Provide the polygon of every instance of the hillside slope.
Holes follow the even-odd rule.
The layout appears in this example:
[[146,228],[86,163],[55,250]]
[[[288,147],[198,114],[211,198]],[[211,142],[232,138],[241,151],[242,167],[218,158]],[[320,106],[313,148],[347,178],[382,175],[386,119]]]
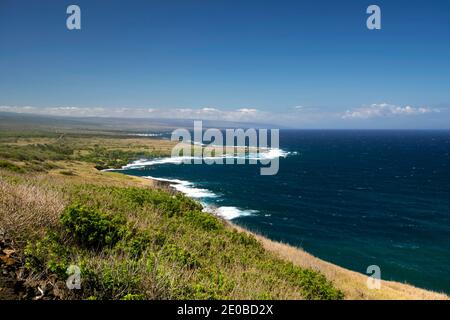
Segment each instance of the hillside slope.
[[[201,211],[200,204],[154,181],[96,170],[94,166],[124,163],[140,155],[160,155],[168,152],[170,145],[160,140],[126,138],[122,137],[45,136],[41,137],[3,137],[0,148],[0,222],[0,244],[5,248],[1,254],[1,267],[10,278],[1,280],[7,298],[11,298],[11,279],[15,281],[13,286],[17,298],[30,299],[343,299],[443,299],[447,296],[396,283],[383,283],[382,290],[369,290],[365,285],[366,277],[322,261],[298,249],[252,234],[216,217]],[[75,267],[80,271],[81,289],[69,290],[66,285],[68,272]]]

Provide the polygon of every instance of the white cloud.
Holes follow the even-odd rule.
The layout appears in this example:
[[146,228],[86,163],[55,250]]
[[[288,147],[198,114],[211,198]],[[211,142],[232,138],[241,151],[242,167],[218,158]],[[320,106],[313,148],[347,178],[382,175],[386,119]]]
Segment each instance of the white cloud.
[[242,109],[238,109],[237,111],[243,113],[247,113],[247,114],[259,112],[258,111],[257,109],[243,108]]
[[[440,112],[445,113],[446,107],[442,106],[437,109],[425,107],[399,106],[383,103],[352,109],[345,112],[332,108],[303,106],[292,107],[284,111],[265,111],[251,107],[244,107],[227,110],[211,106],[197,108],[185,107],[162,108],[152,107],[79,107],[69,106],[47,107],[21,106],[0,106],[0,111],[44,115],[82,117],[142,118],[146,119],[201,120],[224,121],[278,125],[300,128],[350,128],[354,126],[360,127],[360,123],[349,119],[381,119],[389,117],[401,120],[402,117],[415,116]],[[377,125],[381,123],[381,128],[384,122],[380,121]]]
[[426,107],[399,106],[394,105],[385,103],[379,104],[374,104],[367,106],[362,107],[351,110],[347,110],[341,117],[343,119],[366,119],[379,117],[402,116],[420,115],[435,112],[439,112],[439,109],[434,109]]
[[133,118],[137,117],[148,118],[186,119],[211,120],[239,121],[244,122],[263,121],[268,119],[269,113],[253,108],[243,108],[232,110],[222,110],[213,107],[193,108],[136,108],[124,107],[118,108],[88,107],[43,107],[21,106],[0,106],[0,111],[32,114],[61,116],[84,117],[110,117]]
[[219,110],[215,108],[205,107],[201,109],[203,110],[201,111],[206,112],[215,112]]

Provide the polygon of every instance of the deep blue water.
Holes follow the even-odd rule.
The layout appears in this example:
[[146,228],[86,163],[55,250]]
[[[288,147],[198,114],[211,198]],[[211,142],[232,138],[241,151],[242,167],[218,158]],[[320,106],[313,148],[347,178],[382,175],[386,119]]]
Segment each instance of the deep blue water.
[[285,158],[280,158],[280,172],[274,176],[261,176],[257,165],[212,165],[166,164],[149,166],[144,169],[124,170],[126,174],[184,180],[194,183],[195,187],[206,189],[218,196],[199,200],[219,206],[238,208],[243,215],[232,221],[273,239],[283,241],[302,248],[318,257],[364,274],[369,265],[380,265],[382,279],[411,283],[421,287],[450,293],[450,131],[297,131],[281,131],[279,147],[292,153]]

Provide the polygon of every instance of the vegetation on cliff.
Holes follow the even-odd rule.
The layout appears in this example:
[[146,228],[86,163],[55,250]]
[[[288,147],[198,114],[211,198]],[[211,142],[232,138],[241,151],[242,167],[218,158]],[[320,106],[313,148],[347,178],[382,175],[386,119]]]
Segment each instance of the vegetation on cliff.
[[[300,267],[280,258],[266,250],[254,236],[237,230],[225,221],[202,211],[201,205],[181,194],[157,188],[148,183],[118,174],[97,171],[93,167],[100,163],[109,164],[108,160],[129,159],[142,153],[147,156],[164,154],[168,149],[167,144],[143,139],[131,149],[130,144],[118,138],[106,137],[85,139],[78,137],[30,137],[3,142],[0,147],[0,222],[3,238],[14,251],[17,272],[22,289],[19,293],[22,298],[95,299],[340,299],[344,296],[324,275],[312,269]],[[81,289],[67,289],[66,282],[74,266],[80,269]]]

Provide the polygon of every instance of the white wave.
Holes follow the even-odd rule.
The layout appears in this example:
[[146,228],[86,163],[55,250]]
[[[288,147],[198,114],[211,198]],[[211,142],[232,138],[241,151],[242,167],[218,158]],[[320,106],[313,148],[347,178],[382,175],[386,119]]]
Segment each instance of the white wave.
[[176,179],[172,179],[158,178],[150,176],[146,176],[145,178],[151,179],[159,181],[169,182],[169,185],[178,191],[181,192],[189,197],[194,198],[214,198],[218,196],[209,190],[202,188],[195,188],[193,183],[188,181]]
[[222,217],[227,220],[231,220],[240,217],[246,216],[250,216],[258,212],[257,210],[246,210],[240,209],[236,207],[230,206],[223,206],[216,208],[214,211],[215,214]]
[[[285,158],[291,155],[297,155],[297,152],[288,152],[278,148],[266,148],[263,152],[238,155],[225,154],[220,156],[201,157],[185,156],[152,159],[152,160],[141,159],[122,167],[122,169],[133,169],[162,164],[173,164],[190,163],[196,159],[210,160],[224,158],[242,159],[243,158],[250,160],[268,160],[281,157]],[[148,175],[147,178],[162,181],[169,182],[170,186],[189,197],[198,199],[205,198],[216,198],[219,196],[207,189],[194,187],[194,183],[188,181],[176,179],[157,178]],[[231,206],[223,206],[217,207],[202,203],[204,207],[204,211],[220,216],[227,220],[231,220],[240,217],[253,215],[259,211],[255,210],[246,210]]]
[[218,207],[213,205],[209,205],[205,203],[201,202],[204,207],[203,211],[209,213],[219,216],[227,220],[231,220],[239,217],[248,216],[254,215],[260,211],[254,210],[249,210],[251,209],[246,210],[242,209],[232,206],[222,206]]
[[194,159],[192,158],[194,157],[169,157],[165,158],[156,158],[151,160],[143,159],[137,160],[133,162],[122,167],[122,169],[131,169],[142,168],[146,166],[151,166],[161,164],[180,164],[184,162],[182,161]]
[[[189,197],[197,199],[210,198],[215,198],[219,196],[207,189],[201,188],[195,188],[193,183],[188,181],[176,179],[172,179],[160,178],[149,176],[144,177],[150,179],[159,181],[168,182],[170,186]],[[219,216],[227,220],[231,220],[240,217],[246,216],[250,216],[259,212],[256,210],[246,210],[231,206],[222,206],[218,207],[201,202],[204,208],[203,211]]]
[[145,159],[141,159],[133,162],[122,167],[122,169],[139,169],[148,166],[163,164],[171,164],[192,163],[193,160],[200,159],[204,160],[227,159],[232,159],[261,160],[269,160],[277,158],[285,158],[291,155],[297,155],[297,152],[290,152],[277,148],[268,148],[264,152],[245,154],[226,154],[218,156],[195,157],[193,156],[182,156],[174,157],[158,158],[150,160]]
[[277,148],[271,148],[265,153],[261,153],[262,156],[266,158],[275,158],[280,157],[285,158],[289,156],[290,155],[294,155],[298,154],[295,152],[291,152],[285,151],[281,149]]
[[258,153],[253,153],[249,155],[249,159],[256,160],[269,160],[277,158],[286,158],[291,155],[297,155],[297,152],[291,152],[283,150],[279,148],[269,148],[265,149],[262,149],[266,151]]

